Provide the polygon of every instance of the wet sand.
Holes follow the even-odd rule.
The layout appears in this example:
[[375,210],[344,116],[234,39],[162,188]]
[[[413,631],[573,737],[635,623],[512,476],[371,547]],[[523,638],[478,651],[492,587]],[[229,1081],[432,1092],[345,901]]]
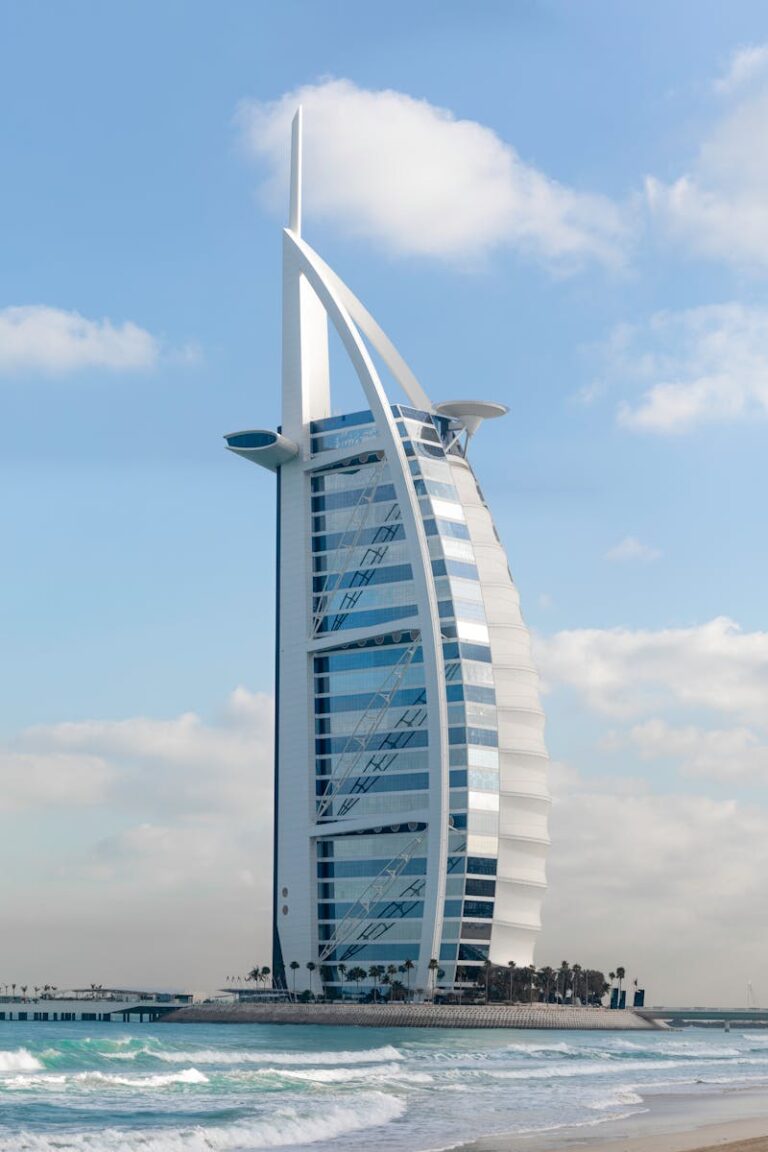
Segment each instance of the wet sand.
[[764,1087],[733,1089],[724,1092],[692,1092],[688,1094],[647,1094],[631,1115],[584,1127],[485,1137],[464,1146],[455,1152],[712,1152],[768,1152],[768,1090]]

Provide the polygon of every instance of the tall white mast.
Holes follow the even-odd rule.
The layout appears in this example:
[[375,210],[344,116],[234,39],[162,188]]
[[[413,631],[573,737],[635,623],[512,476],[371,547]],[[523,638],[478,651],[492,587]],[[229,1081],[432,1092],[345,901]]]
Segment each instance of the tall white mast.
[[295,114],[292,124],[291,147],[290,195],[289,210],[289,229],[297,236],[301,236],[302,194],[302,148],[303,110],[300,105]]
[[292,122],[289,221],[284,238],[283,283],[283,400],[282,427],[285,434],[308,452],[308,426],[310,421],[327,417],[331,414],[327,313],[300,270],[296,252],[296,241],[300,240],[302,209],[302,108],[299,107]]

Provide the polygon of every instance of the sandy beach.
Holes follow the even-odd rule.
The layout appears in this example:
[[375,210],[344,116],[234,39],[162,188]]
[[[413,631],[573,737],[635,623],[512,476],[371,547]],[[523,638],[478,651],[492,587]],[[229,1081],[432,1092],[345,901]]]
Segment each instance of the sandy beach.
[[768,1152],[768,1090],[761,1088],[730,1089],[725,1093],[650,1094],[644,1098],[635,1114],[600,1125],[545,1132],[483,1138],[461,1148],[457,1152],[597,1152],[707,1152],[711,1149],[726,1149],[730,1152]]

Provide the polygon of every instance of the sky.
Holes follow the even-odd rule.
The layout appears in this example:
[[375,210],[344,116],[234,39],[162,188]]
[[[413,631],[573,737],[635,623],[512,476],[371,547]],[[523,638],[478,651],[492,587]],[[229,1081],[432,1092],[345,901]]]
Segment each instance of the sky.
[[[279,422],[281,229],[286,213],[289,121],[298,102],[305,106],[305,235],[375,314],[435,401],[476,396],[509,404],[509,416],[480,430],[473,463],[509,554],[542,674],[553,791],[548,891],[537,963],[624,967],[647,988],[649,1002],[745,1005],[750,980],[758,1003],[768,1005],[768,633],[766,623],[765,441],[768,411],[768,12],[760,2],[487,0],[360,5],[349,0],[207,1],[0,0],[0,916],[0,982],[212,987],[269,960],[274,557],[274,482],[223,451],[223,433]],[[334,353],[336,410],[363,406],[341,358]]]

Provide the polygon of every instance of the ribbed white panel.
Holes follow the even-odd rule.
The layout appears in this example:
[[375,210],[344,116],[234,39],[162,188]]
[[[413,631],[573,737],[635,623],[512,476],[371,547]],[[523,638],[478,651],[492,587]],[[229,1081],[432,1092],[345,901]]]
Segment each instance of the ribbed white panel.
[[498,871],[500,876],[545,883],[545,863],[548,844],[542,841],[504,838],[499,847]]
[[545,889],[545,857],[548,844],[547,827],[549,800],[546,777],[548,760],[544,738],[544,716],[539,703],[538,678],[531,657],[530,637],[521,615],[518,594],[510,576],[506,556],[468,464],[452,460],[452,475],[462,502],[479,573],[490,640],[498,714],[500,776],[498,870],[490,952],[492,963],[527,965],[532,962],[536,936],[540,927],[540,911]]

